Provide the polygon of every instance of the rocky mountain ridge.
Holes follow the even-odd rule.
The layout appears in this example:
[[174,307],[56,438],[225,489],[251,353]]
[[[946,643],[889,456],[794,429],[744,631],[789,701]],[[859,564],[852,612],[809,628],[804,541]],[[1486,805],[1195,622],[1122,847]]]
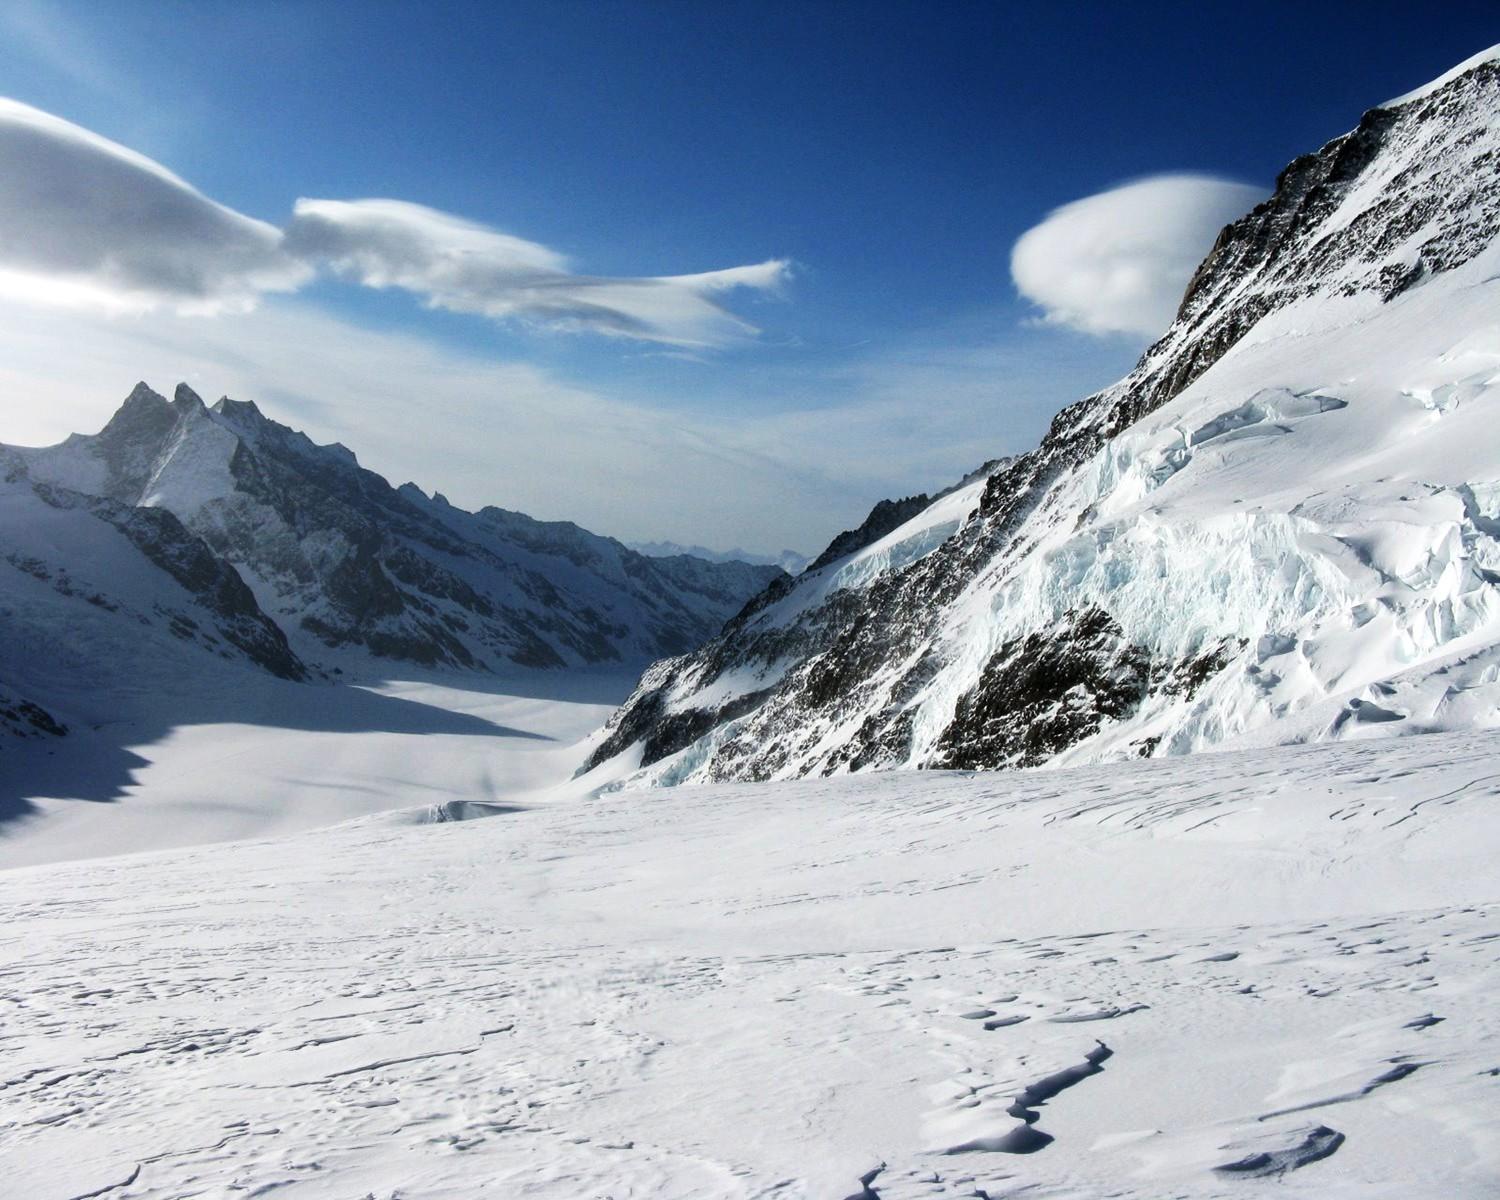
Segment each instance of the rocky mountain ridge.
[[716,632],[722,621],[782,572],[774,568],[645,557],[567,522],[542,522],[495,507],[470,514],[409,484],[396,488],[363,467],[345,446],[317,446],[304,435],[265,417],[253,403],[223,399],[210,408],[184,384],[170,401],[140,383],[101,432],[40,450],[10,449],[36,483],[64,487],[146,512],[169,512],[242,576],[266,613],[284,627],[302,657],[347,671],[365,657],[441,668],[488,669],[510,665],[551,668],[641,661],[689,648]]

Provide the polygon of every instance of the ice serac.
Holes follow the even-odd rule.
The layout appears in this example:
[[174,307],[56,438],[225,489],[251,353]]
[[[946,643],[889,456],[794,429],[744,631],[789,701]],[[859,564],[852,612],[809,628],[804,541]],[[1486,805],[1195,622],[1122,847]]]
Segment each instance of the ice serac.
[[1287,166],[1268,200],[1224,229],[1188,287],[1175,322],[1122,381],[1059,412],[1040,446],[866,538],[852,538],[749,607],[703,650],[655,665],[613,721],[589,766],[626,754],[633,784],[775,778],[885,767],[1008,767],[1178,753],[1234,743],[1356,737],[1500,724],[1500,66],[1493,51],[1417,92],[1365,113],[1354,129]]
[[[282,639],[280,673],[295,673],[297,660],[354,678],[388,674],[393,662],[440,669],[487,670],[638,665],[703,643],[753,596],[784,575],[776,566],[706,562],[691,557],[649,558],[567,522],[543,522],[495,507],[468,513],[409,484],[394,488],[341,445],[318,446],[301,433],[267,418],[254,403],[223,399],[210,407],[185,384],[170,399],[138,384],[102,431],[43,449],[7,448],[5,457],[41,496],[68,494],[120,529],[171,574],[211,589],[226,612],[257,613]],[[197,559],[181,548],[189,542],[203,552]]]

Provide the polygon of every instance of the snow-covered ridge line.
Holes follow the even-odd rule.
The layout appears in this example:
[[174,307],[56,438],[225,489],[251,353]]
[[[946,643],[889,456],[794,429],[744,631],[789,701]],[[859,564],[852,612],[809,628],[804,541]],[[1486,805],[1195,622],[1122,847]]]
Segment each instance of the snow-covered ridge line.
[[738,547],[723,552],[699,545],[684,545],[674,542],[657,540],[653,541],[627,543],[630,549],[652,558],[665,558],[687,556],[711,562],[741,562],[756,565],[775,565],[793,576],[804,569],[810,560],[806,556],[786,548],[777,554],[767,554],[748,551]]
[[1225,230],[1189,286],[1176,322],[1122,382],[1059,413],[1041,447],[996,471],[955,525],[939,521],[938,505],[912,518],[937,540],[861,576],[858,567],[812,571],[763,598],[700,652],[657,667],[617,716],[592,761],[638,755],[633,784],[771,778],[896,766],[998,766],[1188,752],[1248,737],[1350,737],[1500,723],[1500,510],[1500,447],[1494,438],[1500,407],[1500,61],[1488,53],[1396,107],[1369,110],[1355,129],[1287,166],[1272,197]]
[[1500,61],[1500,43],[1475,54],[1423,86],[1384,102],[1380,107],[1390,108],[1425,98],[1466,73],[1483,64]]

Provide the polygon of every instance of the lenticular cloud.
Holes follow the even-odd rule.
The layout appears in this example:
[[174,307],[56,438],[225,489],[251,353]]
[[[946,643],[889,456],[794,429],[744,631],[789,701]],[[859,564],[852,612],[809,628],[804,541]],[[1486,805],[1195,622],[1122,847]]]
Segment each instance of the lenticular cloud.
[[251,308],[265,292],[297,290],[322,269],[371,288],[399,288],[421,296],[430,306],[555,328],[602,333],[686,346],[719,346],[756,330],[723,307],[718,297],[731,289],[771,290],[788,276],[788,263],[778,260],[692,275],[611,278],[575,274],[562,254],[541,245],[456,216],[399,200],[299,200],[286,231],[215,203],[157,162],[62,119],[15,101],[0,98],[0,294],[25,301],[69,304],[116,311],[141,311],[163,307],[191,314]]
[[280,230],[213,202],[156,162],[69,122],[16,101],[0,99],[0,290],[21,298],[47,302],[84,303],[125,310],[166,306],[199,313],[251,305],[262,291],[295,289],[311,277],[312,269],[284,252]]
[[1170,324],[1192,273],[1208,251],[1220,229],[1264,198],[1261,189],[1204,175],[1175,174],[1148,178],[1065,204],[1019,238],[1012,252],[1011,272],[1019,292],[1042,309],[1046,321],[1097,334],[1159,335]]

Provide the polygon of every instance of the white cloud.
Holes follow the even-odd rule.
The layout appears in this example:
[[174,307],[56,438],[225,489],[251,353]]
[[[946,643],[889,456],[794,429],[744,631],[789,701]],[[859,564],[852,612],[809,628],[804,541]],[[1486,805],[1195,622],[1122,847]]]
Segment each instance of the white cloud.
[[312,270],[283,251],[280,231],[209,200],[158,163],[69,122],[16,101],[0,98],[0,293],[36,302],[137,311],[163,306],[198,314],[251,306],[261,292],[296,288],[312,276]]
[[1187,284],[1221,228],[1265,198],[1263,189],[1203,175],[1173,174],[1147,178],[1065,204],[1019,238],[1012,252],[1011,272],[1019,292],[1041,308],[1047,321],[1096,334],[1124,333],[1153,337],[1163,333],[1174,317]]
[[193,315],[251,309],[264,292],[297,290],[322,267],[369,288],[404,288],[436,307],[568,330],[596,332],[688,347],[719,346],[756,330],[724,308],[717,297],[733,289],[772,290],[788,277],[788,263],[778,260],[691,275],[611,278],[574,274],[564,256],[542,245],[445,213],[400,200],[299,200],[286,232],[213,202],[159,163],[65,120],[16,101],[0,98],[0,295],[35,303],[135,313],[160,308]]
[[307,260],[327,262],[339,274],[373,288],[397,287],[421,295],[434,307],[504,319],[517,319],[568,330],[582,330],[685,346],[714,346],[754,330],[714,301],[714,294],[737,288],[773,289],[786,278],[789,264],[779,260],[693,275],[635,278],[593,277],[571,273],[567,259],[549,248],[424,206],[385,198],[348,201],[300,199],[288,232],[288,246]]

